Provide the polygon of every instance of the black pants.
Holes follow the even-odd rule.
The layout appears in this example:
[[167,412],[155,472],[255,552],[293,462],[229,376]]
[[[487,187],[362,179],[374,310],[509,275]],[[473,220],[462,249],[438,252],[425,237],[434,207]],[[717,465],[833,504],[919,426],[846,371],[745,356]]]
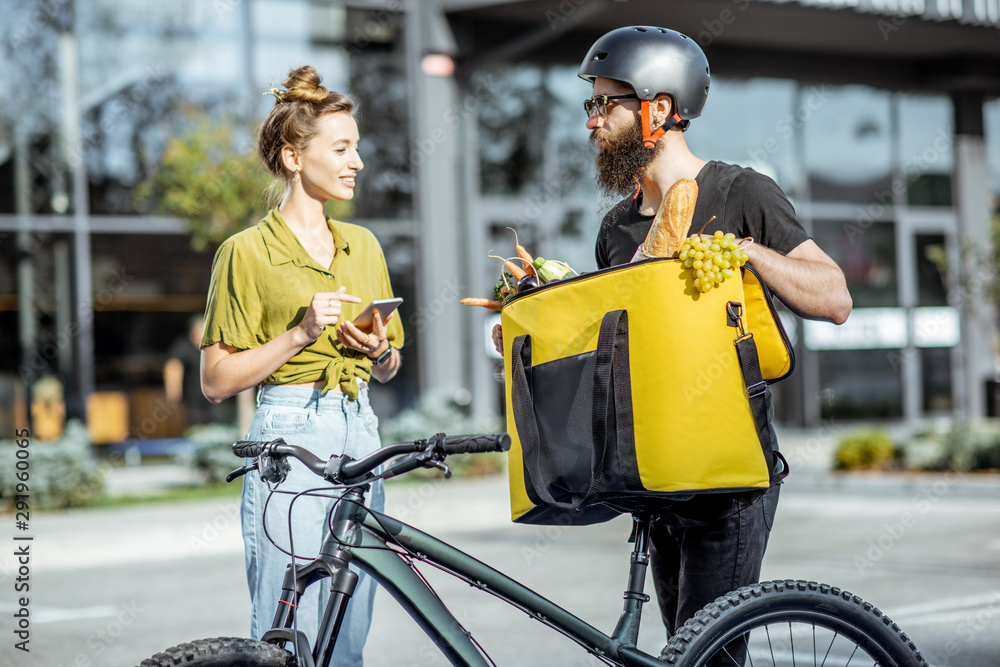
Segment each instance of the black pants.
[[781,486],[775,485],[762,494],[712,497],[706,496],[678,503],[665,512],[651,527],[651,563],[654,585],[664,623],[670,636],[700,609],[720,596],[734,589],[759,581],[761,565],[774,517]]

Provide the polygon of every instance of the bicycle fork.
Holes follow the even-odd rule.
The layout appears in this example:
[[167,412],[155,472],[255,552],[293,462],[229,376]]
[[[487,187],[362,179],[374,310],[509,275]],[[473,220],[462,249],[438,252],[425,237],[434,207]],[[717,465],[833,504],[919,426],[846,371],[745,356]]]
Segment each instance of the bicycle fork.
[[[348,567],[348,560],[344,559],[342,545],[349,542],[360,509],[364,503],[364,492],[354,487],[334,507],[333,532],[328,532],[316,560],[303,566],[288,565],[284,578],[281,595],[271,629],[264,634],[262,642],[276,639],[294,643],[301,667],[326,667],[331,664],[334,646],[346,612],[347,605],[355,590],[359,576]],[[318,630],[315,649],[310,650],[308,639],[303,632],[293,630],[294,613],[304,592],[311,584],[329,577],[331,594]],[[303,661],[305,655],[311,659]]]

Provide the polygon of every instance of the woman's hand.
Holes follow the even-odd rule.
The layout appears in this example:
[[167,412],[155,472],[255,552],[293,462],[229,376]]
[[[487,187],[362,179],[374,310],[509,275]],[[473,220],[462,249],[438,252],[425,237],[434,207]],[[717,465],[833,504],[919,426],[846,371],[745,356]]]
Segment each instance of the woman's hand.
[[346,287],[342,286],[335,292],[325,292],[315,293],[305,314],[297,327],[307,339],[302,348],[310,344],[321,336],[326,326],[335,325],[339,320],[342,314],[342,302],[361,303],[361,298],[346,293]]
[[383,324],[379,311],[373,312],[373,325],[372,332],[368,333],[361,330],[350,321],[343,321],[337,329],[337,337],[344,346],[364,354],[372,358],[376,358],[385,350],[387,330],[387,324],[394,315],[390,315]]

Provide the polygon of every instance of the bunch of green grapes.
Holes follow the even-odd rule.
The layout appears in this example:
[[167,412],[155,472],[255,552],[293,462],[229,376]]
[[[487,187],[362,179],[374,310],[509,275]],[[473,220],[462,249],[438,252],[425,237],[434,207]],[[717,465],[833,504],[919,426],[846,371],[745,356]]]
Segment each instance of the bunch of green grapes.
[[704,294],[733,276],[735,272],[747,262],[747,253],[733,233],[724,234],[717,230],[714,235],[700,234],[691,235],[683,241],[678,257],[683,262],[683,266],[694,273],[694,287]]

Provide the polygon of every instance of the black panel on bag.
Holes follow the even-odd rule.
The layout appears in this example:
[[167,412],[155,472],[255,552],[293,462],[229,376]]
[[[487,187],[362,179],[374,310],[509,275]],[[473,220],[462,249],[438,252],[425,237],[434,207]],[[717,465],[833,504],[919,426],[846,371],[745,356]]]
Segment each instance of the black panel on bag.
[[532,367],[532,378],[534,405],[541,445],[539,452],[539,468],[553,496],[560,500],[569,501],[588,488],[591,480],[593,460],[592,425],[592,393],[596,352],[587,352]]

